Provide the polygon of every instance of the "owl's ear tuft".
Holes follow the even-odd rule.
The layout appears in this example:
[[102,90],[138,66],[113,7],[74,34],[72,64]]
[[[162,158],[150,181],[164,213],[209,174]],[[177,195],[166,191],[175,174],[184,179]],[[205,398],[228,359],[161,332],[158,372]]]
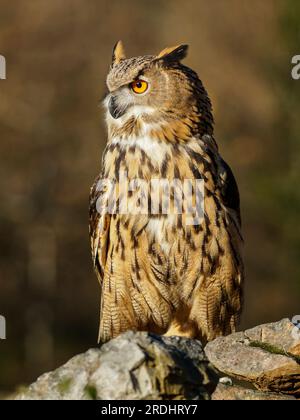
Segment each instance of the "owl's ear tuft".
[[189,46],[185,44],[181,44],[174,47],[166,48],[163,50],[157,55],[156,60],[162,60],[168,62],[179,62],[185,58],[187,54]]
[[113,49],[112,60],[112,66],[116,65],[114,64],[119,64],[122,60],[126,59],[126,56],[124,47],[122,41],[118,41],[115,45]]

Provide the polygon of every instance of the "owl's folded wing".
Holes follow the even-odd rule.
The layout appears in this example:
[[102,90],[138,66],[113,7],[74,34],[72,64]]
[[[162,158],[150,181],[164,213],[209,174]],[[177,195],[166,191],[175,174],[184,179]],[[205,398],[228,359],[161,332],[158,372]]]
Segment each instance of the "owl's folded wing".
[[101,190],[100,185],[101,175],[95,181],[91,189],[90,195],[89,218],[89,226],[93,263],[98,279],[101,285],[103,279],[105,266],[106,265],[109,242],[110,215],[102,211],[103,207],[105,204],[105,193]]
[[240,201],[238,186],[232,171],[228,164],[221,158],[221,190],[223,198],[223,202],[225,206],[235,211],[235,213],[240,226],[241,224]]

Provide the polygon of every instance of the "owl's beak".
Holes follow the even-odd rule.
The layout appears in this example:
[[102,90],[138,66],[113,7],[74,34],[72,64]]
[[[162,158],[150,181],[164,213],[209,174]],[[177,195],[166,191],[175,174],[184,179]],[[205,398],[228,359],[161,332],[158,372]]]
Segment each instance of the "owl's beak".
[[118,106],[116,98],[113,96],[111,96],[111,97],[108,104],[108,108],[111,115],[114,119],[116,119],[120,118],[124,114],[126,110],[123,107],[123,109]]

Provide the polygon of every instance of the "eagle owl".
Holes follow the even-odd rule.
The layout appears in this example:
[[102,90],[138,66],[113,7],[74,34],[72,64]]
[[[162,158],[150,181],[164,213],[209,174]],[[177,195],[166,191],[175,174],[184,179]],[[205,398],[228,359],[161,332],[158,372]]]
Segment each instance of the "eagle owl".
[[[165,49],[155,56],[149,55],[126,59],[123,43],[119,41],[113,51],[113,59],[107,79],[108,94],[104,102],[108,132],[108,141],[103,157],[102,170],[91,189],[90,202],[90,232],[93,263],[101,288],[99,341],[104,342],[129,329],[147,331],[159,334],[184,336],[199,339],[205,342],[234,331],[238,321],[242,306],[243,264],[241,254],[242,244],[239,193],[232,171],[221,157],[213,135],[213,120],[211,103],[205,88],[195,72],[181,63],[187,54],[188,46],[182,45]],[[187,180],[200,180],[202,184],[202,215],[191,219],[188,211],[196,201],[197,189],[194,185],[187,192],[181,187],[182,198],[190,199],[189,203],[182,206],[183,211],[175,211],[175,204],[168,207],[168,212],[159,199],[164,197],[160,190],[156,195],[157,201],[153,205],[151,188],[145,188],[145,184],[161,179],[168,182],[170,199],[178,197],[178,181],[183,183]],[[125,189],[121,184],[125,177],[130,188]],[[143,182],[133,188],[131,183],[137,179]],[[120,205],[125,199],[127,212]],[[135,211],[140,205],[144,211]]]

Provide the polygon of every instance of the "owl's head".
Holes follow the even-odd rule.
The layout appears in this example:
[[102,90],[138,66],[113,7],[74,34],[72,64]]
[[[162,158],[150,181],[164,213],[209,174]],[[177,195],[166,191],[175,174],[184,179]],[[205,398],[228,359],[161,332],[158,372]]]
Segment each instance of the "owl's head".
[[182,45],[164,49],[157,55],[148,55],[130,58],[126,58],[123,45],[120,40],[113,49],[112,62],[107,79],[108,94],[105,101],[105,105],[107,109],[107,120],[109,128],[115,128],[123,126],[130,121],[132,127],[135,122],[155,125],[178,122],[182,122],[193,131],[192,135],[201,134],[212,134],[213,128],[213,119],[211,111],[211,104],[206,91],[196,73],[181,63],[188,51],[188,45]]

